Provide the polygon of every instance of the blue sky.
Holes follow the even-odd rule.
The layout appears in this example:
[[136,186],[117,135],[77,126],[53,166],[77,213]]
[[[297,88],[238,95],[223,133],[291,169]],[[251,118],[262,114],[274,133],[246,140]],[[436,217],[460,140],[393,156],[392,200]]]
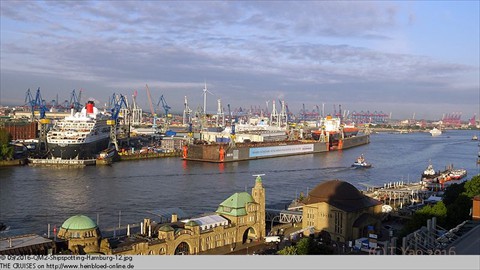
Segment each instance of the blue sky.
[[44,99],[48,101],[58,96],[60,101],[69,99],[72,89],[83,89],[82,101],[92,98],[103,103],[115,92],[130,96],[137,90],[139,105],[148,110],[145,84],[149,85],[155,104],[162,94],[174,111],[182,111],[184,96],[188,97],[190,107],[195,109],[203,104],[202,92],[204,81],[213,95],[208,96],[207,111],[215,112],[218,98],[233,107],[266,106],[266,100],[285,100],[291,110],[297,113],[304,103],[308,110],[324,103],[328,112],[334,104],[342,104],[343,109],[353,111],[365,110],[391,112],[394,118],[407,118],[416,112],[416,118],[439,119],[443,113],[462,112],[466,119],[479,112],[480,92],[479,1],[191,1],[1,1],[0,105],[24,104],[26,90],[40,87]]

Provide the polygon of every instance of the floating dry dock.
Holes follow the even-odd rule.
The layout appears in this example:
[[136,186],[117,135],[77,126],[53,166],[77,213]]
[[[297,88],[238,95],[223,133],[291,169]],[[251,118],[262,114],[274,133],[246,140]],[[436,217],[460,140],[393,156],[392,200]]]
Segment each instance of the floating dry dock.
[[333,141],[303,140],[264,142],[236,143],[235,144],[223,143],[199,144],[191,144],[184,147],[182,156],[186,160],[214,162],[218,163],[268,158],[296,155],[300,155],[326,152],[345,149],[370,143],[369,135],[360,135]]

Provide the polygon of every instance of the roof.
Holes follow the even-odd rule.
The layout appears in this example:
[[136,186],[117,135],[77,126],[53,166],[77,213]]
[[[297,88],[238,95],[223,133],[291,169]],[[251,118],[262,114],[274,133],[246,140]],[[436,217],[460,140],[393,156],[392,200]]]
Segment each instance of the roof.
[[97,227],[97,225],[93,220],[88,217],[84,215],[76,215],[69,218],[63,223],[61,227],[68,230],[86,230],[93,229]]
[[181,221],[186,223],[186,225],[192,226],[188,224],[192,222],[193,222],[197,224],[196,226],[200,226],[202,230],[203,230],[223,225],[223,226],[228,225],[229,221],[225,218],[219,215],[215,214],[214,215],[210,215],[183,221]]
[[174,231],[173,227],[172,227],[169,225],[165,225],[161,227],[160,227],[159,231],[165,232]]
[[51,240],[35,234],[27,234],[29,235],[11,236],[13,237],[1,238],[0,241],[0,252],[3,252],[9,250],[20,248],[30,247],[40,245],[46,245],[53,244],[53,241]]
[[239,192],[241,193],[236,193],[232,195],[220,204],[216,212],[216,213],[229,215],[234,216],[242,216],[247,214],[245,207],[246,207],[247,203],[253,203],[255,202],[253,198],[249,193],[245,192]]
[[189,221],[184,225],[192,227],[196,226],[200,226],[199,225],[196,221],[192,220]]
[[308,196],[304,202],[306,205],[324,202],[348,212],[352,212],[358,210],[381,204],[380,202],[362,194],[359,190],[349,183],[339,180],[330,180],[317,185],[314,189],[310,191]]
[[167,222],[171,222],[171,218],[172,214],[176,214],[178,219],[182,219],[187,217],[188,215],[182,209],[175,207],[171,208],[166,208],[149,211],[148,210],[149,213],[154,215],[160,217],[160,223]]

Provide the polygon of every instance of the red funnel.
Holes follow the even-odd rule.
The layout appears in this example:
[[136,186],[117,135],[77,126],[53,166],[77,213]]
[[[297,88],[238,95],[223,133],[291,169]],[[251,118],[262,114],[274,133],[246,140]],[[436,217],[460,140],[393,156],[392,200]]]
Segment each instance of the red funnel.
[[86,104],[86,109],[88,114],[93,114],[93,110],[94,104],[90,102]]

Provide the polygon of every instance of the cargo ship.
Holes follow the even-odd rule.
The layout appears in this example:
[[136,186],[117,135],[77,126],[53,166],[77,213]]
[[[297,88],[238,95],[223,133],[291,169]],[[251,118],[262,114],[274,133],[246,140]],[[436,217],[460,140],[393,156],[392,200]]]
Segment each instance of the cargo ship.
[[340,119],[328,116],[320,122],[321,129],[312,131],[308,139],[288,139],[276,141],[240,142],[235,141],[236,134],[232,134],[230,140],[219,142],[207,142],[203,141],[184,145],[182,156],[184,160],[212,162],[221,163],[226,162],[241,161],[285,156],[309,154],[326,152],[346,149],[370,143],[369,134],[358,134],[358,129],[351,125],[342,125]]
[[83,109],[79,112],[74,113],[73,108],[70,115],[59,121],[55,125],[47,134],[47,143],[49,151],[54,158],[69,159],[80,159],[95,158],[100,152],[108,147],[110,136],[110,126],[106,123],[110,118],[109,116],[100,112],[94,105],[94,101],[89,101]]

